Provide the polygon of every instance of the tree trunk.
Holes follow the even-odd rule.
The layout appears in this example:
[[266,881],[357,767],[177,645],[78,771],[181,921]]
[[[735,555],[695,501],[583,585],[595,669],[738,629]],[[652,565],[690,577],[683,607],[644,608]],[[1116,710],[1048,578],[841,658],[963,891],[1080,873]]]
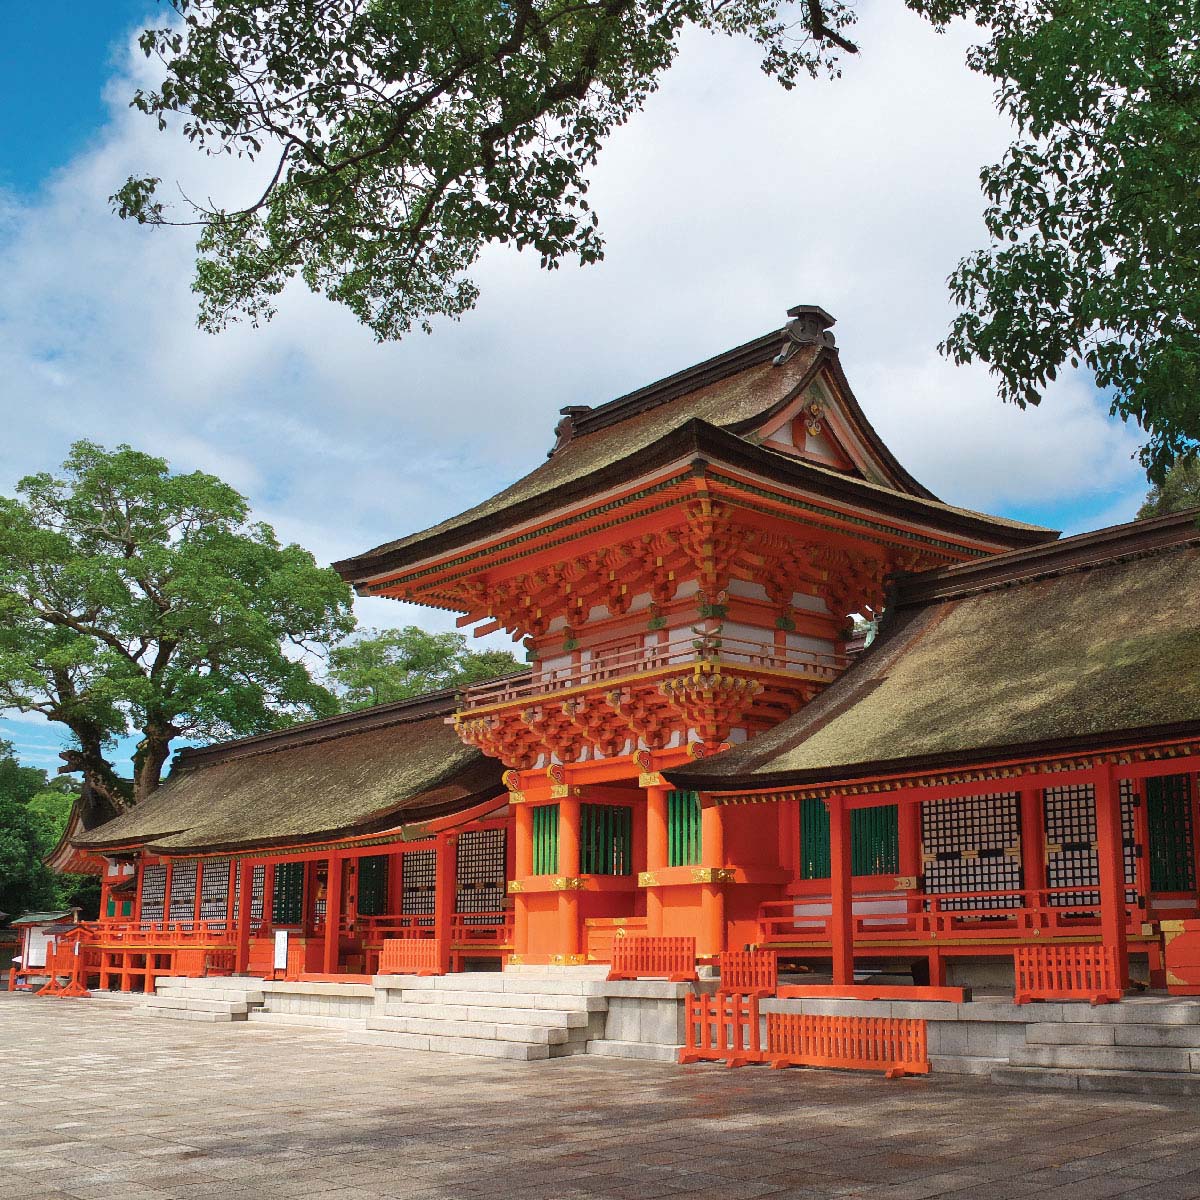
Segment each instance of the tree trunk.
[[133,799],[135,804],[141,802],[154,792],[159,786],[163,769],[171,753],[171,740],[180,732],[169,722],[147,723],[133,758],[134,777],[133,782]]
[[85,788],[90,789],[100,797],[115,814],[130,808],[131,798],[129,784],[118,776],[105,756],[103,749],[103,738],[90,731],[81,732],[79,728],[71,726],[79,744],[59,753],[65,764],[61,770],[79,773],[82,777]]

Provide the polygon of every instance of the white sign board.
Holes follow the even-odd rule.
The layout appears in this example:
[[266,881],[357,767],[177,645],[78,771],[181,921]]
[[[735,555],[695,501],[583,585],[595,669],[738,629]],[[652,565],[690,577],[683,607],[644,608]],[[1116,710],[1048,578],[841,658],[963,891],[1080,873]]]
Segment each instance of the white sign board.
[[289,930],[276,930],[274,934],[274,948],[273,969],[283,971],[287,970]]

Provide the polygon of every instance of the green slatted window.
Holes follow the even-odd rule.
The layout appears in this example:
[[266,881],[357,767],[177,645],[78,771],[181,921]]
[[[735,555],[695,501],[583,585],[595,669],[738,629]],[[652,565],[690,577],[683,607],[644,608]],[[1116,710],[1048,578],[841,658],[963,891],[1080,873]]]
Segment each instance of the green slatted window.
[[831,875],[830,856],[829,819],[827,807],[821,799],[806,798],[801,800],[800,810],[801,830],[801,854],[800,877],[805,880],[826,879]]
[[533,874],[538,875],[556,874],[558,870],[558,846],[559,806],[555,804],[532,808],[533,837]]
[[673,791],[668,794],[668,862],[670,866],[698,865],[701,861],[701,813],[698,793],[693,791]]
[[272,905],[272,920],[274,925],[297,925],[303,922],[303,900],[305,865],[303,862],[282,862],[275,865]]
[[1149,839],[1150,877],[1151,890],[1157,892],[1193,891],[1196,885],[1190,777],[1186,774],[1146,779],[1146,804]]
[[359,914],[366,916],[379,916],[387,912],[388,857],[384,855],[362,857],[358,862],[357,887],[357,907]]
[[582,874],[619,876],[632,874],[632,810],[627,806],[611,805],[581,804],[580,809],[580,870]]
[[[852,873],[857,876],[897,874],[899,867],[898,808],[892,805],[853,810],[851,814],[851,849]],[[828,810],[822,800],[805,798],[801,803],[801,854],[800,875],[801,879],[827,879],[831,873]]]

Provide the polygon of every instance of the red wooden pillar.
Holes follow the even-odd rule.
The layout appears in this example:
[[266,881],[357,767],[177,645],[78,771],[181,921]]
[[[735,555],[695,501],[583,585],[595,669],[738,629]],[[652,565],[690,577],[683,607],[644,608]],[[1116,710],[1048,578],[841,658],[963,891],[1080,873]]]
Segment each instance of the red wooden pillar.
[[799,874],[797,869],[798,855],[798,802],[791,800],[782,800],[777,803],[779,865],[789,874],[789,882],[798,878]]
[[451,965],[451,943],[453,919],[455,914],[457,891],[457,838],[448,834],[440,834],[437,840],[435,878],[435,935],[438,940],[441,961],[440,968],[443,972],[448,971]]
[[1109,766],[1098,773],[1095,783],[1095,795],[1098,867],[1101,905],[1101,933],[1104,946],[1115,951],[1121,987],[1128,987],[1128,951],[1120,795],[1113,768]]
[[168,857],[165,861],[164,895],[163,907],[162,926],[165,931],[168,927],[170,918],[171,896],[173,877],[173,860]]
[[841,797],[826,799],[830,820],[831,909],[830,924],[832,955],[833,983],[840,985],[852,985],[854,981],[853,962],[853,913],[851,835],[851,812]]
[[[700,955],[715,955],[725,950],[726,932],[724,883],[713,881],[701,885],[701,934],[697,948]],[[714,805],[701,809],[701,837],[702,859],[706,867],[715,870],[724,869],[725,863],[723,809]]]
[[341,918],[343,858],[335,853],[329,855],[327,867],[323,971],[327,974],[337,973]]
[[231,857],[228,864],[227,879],[226,911],[225,928],[227,936],[232,935],[236,928],[235,921],[235,914],[239,893],[237,889],[239,878],[239,860]]
[[[1046,886],[1046,869],[1044,823],[1044,809],[1041,788],[1023,788],[1019,794],[1021,833],[1021,851],[1023,890],[1042,893]],[[1041,904],[1044,897],[1040,896],[1027,897],[1027,903]]]
[[203,876],[209,862],[202,858],[197,858],[194,880],[194,892],[192,929],[197,932],[200,926]]
[[240,871],[240,898],[238,912],[234,973],[242,974],[248,971],[251,922],[251,899],[253,875],[253,865],[249,859],[242,859],[237,867]]
[[[513,873],[516,880],[524,880],[533,874],[533,829],[532,808],[523,802],[512,806],[514,811]],[[514,919],[514,954],[519,957],[528,954],[529,938],[528,902],[523,893],[513,893]]]
[[138,855],[135,861],[136,881],[134,891],[134,901],[132,909],[132,923],[135,928],[140,928],[142,904],[142,895],[144,860],[144,855]]
[[[271,931],[274,921],[274,903],[275,863],[271,861],[264,864],[263,894],[262,903],[262,922],[264,929]],[[247,902],[252,904],[252,894]]]
[[[652,875],[668,866],[669,859],[668,812],[668,788],[662,785],[649,787],[646,792],[646,871]],[[645,889],[646,901],[647,933],[654,936],[661,936],[663,932],[663,894],[660,888],[652,885]]]
[[580,953],[581,939],[578,892],[573,884],[580,872],[580,835],[581,805],[577,797],[566,797],[559,801],[558,857],[558,874],[568,882],[559,897],[559,942],[558,953],[566,960],[576,959]]

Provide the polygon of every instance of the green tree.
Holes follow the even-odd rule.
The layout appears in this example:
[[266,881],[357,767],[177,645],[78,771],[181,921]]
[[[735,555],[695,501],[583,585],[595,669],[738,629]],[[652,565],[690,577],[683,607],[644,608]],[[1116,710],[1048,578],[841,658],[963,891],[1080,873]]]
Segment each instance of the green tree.
[[[349,590],[332,570],[317,568],[310,553],[295,545],[281,546],[268,525],[250,522],[247,501],[229,486],[206,473],[172,474],[166,462],[123,446],[113,451],[83,441],[74,445],[59,477],[41,473],[21,480],[16,498],[0,498],[0,707],[40,713],[70,729],[74,743],[63,755],[65,763],[118,808],[156,789],[175,738],[219,738],[259,732],[301,717],[336,711],[336,700],[310,675],[303,652],[345,635],[352,627]],[[116,738],[134,732],[140,736],[132,759],[132,785],[124,785],[110,756]]]
[[1138,512],[1138,518],[1161,516],[1200,506],[1200,457],[1193,456],[1179,461],[1168,470],[1161,485],[1154,485],[1148,493],[1145,501]]
[[[166,75],[158,88],[137,93],[132,104],[204,151],[260,160],[261,189],[247,205],[194,204],[176,217],[157,196],[158,178],[132,177],[111,199],[118,214],[143,222],[199,225],[197,290],[202,326],[215,331],[236,317],[269,318],[275,296],[293,276],[348,307],[382,339],[398,337],[437,314],[461,315],[478,296],[467,273],[490,242],[533,248],[546,268],[603,257],[597,218],[587,200],[588,174],[607,135],[639,110],[672,63],[688,26],[750,38],[763,49],[763,69],[789,89],[804,75],[838,74],[855,16],[850,0],[170,0],[179,22],[142,35],[142,49],[162,61]],[[963,17],[982,30],[967,65],[993,81],[998,106],[1017,134],[1004,160],[982,171],[990,245],[960,262],[949,282],[960,311],[941,349],[956,360],[988,363],[1005,401],[1034,405],[1063,368],[1084,364],[1110,398],[1113,413],[1138,421],[1148,436],[1141,457],[1154,483],[1200,440],[1200,136],[1200,0],[898,0],[939,27]]]
[[329,654],[329,677],[346,711],[414,697],[433,690],[464,686],[526,669],[510,652],[493,650],[477,652],[468,649],[465,636],[454,632],[432,634],[412,625],[401,629],[368,630],[332,648]]

